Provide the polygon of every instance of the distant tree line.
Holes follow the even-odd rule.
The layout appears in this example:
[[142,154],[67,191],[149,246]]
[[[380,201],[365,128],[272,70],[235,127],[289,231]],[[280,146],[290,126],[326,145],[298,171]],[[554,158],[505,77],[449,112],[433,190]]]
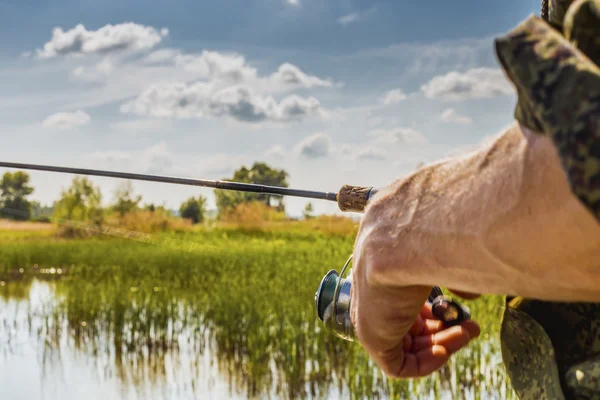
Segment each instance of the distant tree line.
[[[29,200],[35,189],[30,185],[30,177],[25,171],[5,172],[0,181],[0,217],[15,220],[35,220],[39,221],[66,220],[87,221],[98,225],[102,224],[106,215],[110,213],[122,219],[129,213],[138,210],[144,210],[152,213],[157,212],[173,213],[161,206],[150,204],[141,205],[142,197],[135,194],[132,183],[128,181],[118,185],[113,200],[107,208],[102,206],[103,197],[99,187],[94,186],[87,177],[74,177],[69,188],[62,190],[59,199],[49,206],[43,206],[37,202]],[[257,193],[249,193],[214,189],[217,209],[217,218],[244,203],[260,202],[269,208],[281,213],[285,213],[285,205],[282,196]],[[243,166],[234,172],[233,177],[223,179],[228,181],[287,187],[289,175],[285,170],[273,168],[262,162],[256,162],[250,167]],[[202,223],[207,217],[206,198],[201,196],[187,198],[180,206],[177,213],[179,217],[190,220],[194,224]],[[312,204],[308,203],[303,213],[305,218],[313,217]]]

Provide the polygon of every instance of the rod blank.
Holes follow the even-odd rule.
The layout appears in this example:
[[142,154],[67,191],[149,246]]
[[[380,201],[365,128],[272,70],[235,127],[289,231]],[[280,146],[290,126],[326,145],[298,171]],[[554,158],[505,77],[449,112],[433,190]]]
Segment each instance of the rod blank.
[[99,176],[134,180],[155,182],[193,186],[208,187],[219,189],[257,193],[281,195],[326,200],[333,201],[337,201],[337,193],[292,189],[273,186],[216,180],[211,180],[173,177],[143,174],[129,173],[103,170],[63,167],[22,163],[17,163],[0,161],[0,167],[30,170],[34,170],[82,175]]

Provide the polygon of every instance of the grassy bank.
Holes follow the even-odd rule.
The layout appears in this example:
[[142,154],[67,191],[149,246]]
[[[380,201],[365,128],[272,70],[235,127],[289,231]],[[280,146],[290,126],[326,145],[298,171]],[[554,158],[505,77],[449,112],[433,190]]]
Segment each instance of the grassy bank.
[[47,315],[46,339],[50,344],[66,333],[85,354],[114,353],[117,358],[140,366],[150,353],[159,364],[169,352],[179,348],[182,336],[200,353],[208,342],[222,374],[230,377],[232,386],[252,396],[275,392],[278,396],[299,397],[322,396],[334,388],[349,392],[352,398],[405,398],[416,394],[448,392],[462,398],[465,391],[473,393],[474,398],[510,397],[511,393],[500,395],[507,387],[496,340],[501,309],[500,297],[486,297],[466,303],[483,328],[481,340],[456,355],[448,367],[430,377],[414,381],[388,381],[380,374],[357,344],[345,342],[324,331],[314,311],[314,294],[323,275],[330,269],[339,269],[352,250],[354,236],[351,229],[344,233],[316,224],[290,226],[286,228],[252,229],[234,227],[206,227],[174,233],[155,234],[148,242],[106,236],[81,239],[66,239],[43,233],[0,233],[0,275],[5,283],[0,289],[0,295],[9,296],[9,290],[20,281],[23,286],[33,277],[53,281],[60,305]]

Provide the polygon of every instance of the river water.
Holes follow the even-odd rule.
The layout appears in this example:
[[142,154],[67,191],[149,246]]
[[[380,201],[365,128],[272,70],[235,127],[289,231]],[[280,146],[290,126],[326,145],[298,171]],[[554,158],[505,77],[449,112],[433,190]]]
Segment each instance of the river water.
[[[75,329],[73,318],[61,309],[63,298],[54,283],[35,279],[27,284],[3,283],[0,300],[0,399],[56,400],[107,399],[147,400],[276,398],[289,397],[278,378],[282,376],[275,362],[269,362],[271,383],[261,383],[260,390],[252,395],[248,388],[255,384],[247,366],[232,361],[237,355],[229,356],[224,362],[222,354],[214,354],[215,347],[208,330],[200,332],[188,322],[175,319],[169,323],[171,333],[168,340],[159,341],[155,338],[165,333],[137,328],[131,330],[131,339],[127,340],[110,335],[114,321],[100,320],[89,325],[84,321],[77,321]],[[446,399],[455,398],[458,390],[463,398],[507,398],[511,395],[502,373],[493,371],[501,362],[498,354],[484,355],[479,347],[477,353],[486,365],[477,367],[487,378],[475,385],[469,383],[452,390],[437,390],[433,387],[409,385],[407,391],[420,399],[433,398]],[[350,389],[348,378],[349,377],[306,378],[305,391],[298,398],[310,397],[333,399],[348,398]],[[446,372],[448,382],[478,381],[469,371],[462,371],[459,364]],[[117,319],[119,314],[111,307],[110,314]],[[369,398],[367,394],[361,395],[355,397]],[[142,332],[150,332],[147,339]],[[380,392],[377,397],[388,397]],[[407,395],[398,394],[397,399]],[[8,285],[14,285],[10,291]]]

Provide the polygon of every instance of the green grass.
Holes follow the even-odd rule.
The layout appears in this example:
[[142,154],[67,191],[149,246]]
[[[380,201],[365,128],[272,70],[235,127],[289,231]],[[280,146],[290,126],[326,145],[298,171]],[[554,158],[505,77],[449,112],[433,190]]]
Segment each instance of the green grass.
[[[483,329],[480,340],[455,355],[447,367],[429,377],[411,381],[389,381],[378,371],[358,344],[342,341],[324,330],[314,311],[314,294],[323,275],[332,268],[339,270],[352,250],[353,237],[307,232],[247,232],[231,229],[214,229],[153,237],[151,244],[116,238],[64,240],[45,235],[22,238],[0,233],[0,279],[8,283],[0,287],[0,296],[8,297],[24,291],[13,289],[15,280],[28,280],[31,276],[53,281],[60,305],[46,316],[45,342],[57,343],[61,335],[68,335],[76,348],[92,357],[100,353],[114,352],[121,367],[126,359],[132,365],[148,362],[147,353],[159,364],[169,352],[175,352],[183,336],[199,353],[208,344],[220,370],[237,390],[244,390],[248,396],[261,396],[274,390],[280,396],[293,398],[320,397],[334,387],[347,391],[351,398],[405,398],[410,396],[448,392],[461,399],[466,390],[476,398],[509,398],[513,396],[500,360],[497,339],[502,303],[500,297],[486,297],[466,303]],[[46,268],[62,268],[62,274],[48,274]],[[276,365],[274,373],[269,363]]]

